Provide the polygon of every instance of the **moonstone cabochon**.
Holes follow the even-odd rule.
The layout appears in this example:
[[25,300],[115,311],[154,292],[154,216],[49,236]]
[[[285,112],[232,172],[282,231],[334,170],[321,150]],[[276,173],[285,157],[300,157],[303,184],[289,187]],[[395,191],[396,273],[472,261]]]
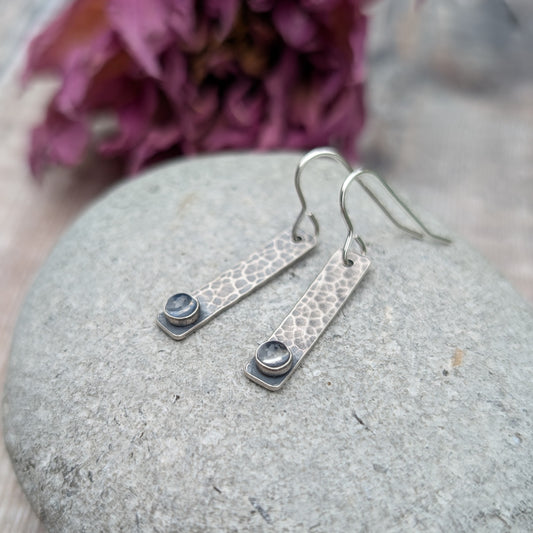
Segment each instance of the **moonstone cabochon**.
[[[299,208],[292,182],[296,154],[235,154],[177,161],[118,187],[91,207],[65,234],[36,279],[23,308],[14,337],[3,406],[5,439],[17,474],[29,500],[50,531],[270,531],[499,530],[528,528],[533,521],[533,317],[531,309],[498,274],[461,240],[448,247],[414,240],[396,230],[355,186],[348,201],[356,229],[365,239],[373,263],[366,277],[282,392],[272,393],[247,380],[241,369],[260,343],[269,337],[346,235],[336,202],[343,172],[325,160],[307,169],[303,187],[322,228],[320,246],[301,262],[185,340],[174,342],[153,323],[170,294],[192,291],[248,255],[293,222]],[[447,232],[432,220],[427,221],[437,232]]]

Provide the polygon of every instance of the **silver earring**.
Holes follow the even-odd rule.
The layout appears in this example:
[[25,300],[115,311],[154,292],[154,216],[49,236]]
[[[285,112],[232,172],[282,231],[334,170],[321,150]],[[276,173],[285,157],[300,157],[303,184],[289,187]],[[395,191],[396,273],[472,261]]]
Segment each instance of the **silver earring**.
[[[451,243],[449,239],[431,233],[382,179],[365,169],[359,169],[351,172],[342,185],[340,193],[340,209],[348,229],[348,233],[343,246],[335,252],[298,302],[266,342],[262,342],[243,370],[249,379],[270,390],[278,390],[287,382],[361,281],[370,267],[371,261],[366,255],[366,246],[362,238],[354,232],[354,228],[346,208],[346,194],[350,185],[354,180],[360,183],[366,191],[397,226],[420,239],[424,235],[400,224],[362,181],[363,175],[372,175],[380,181],[391,195],[423,231],[428,236],[444,244]],[[351,250],[353,242],[358,246],[358,253]]]
[[[362,188],[396,227],[416,238],[421,239],[428,237],[442,244],[451,244],[450,239],[437,235],[429,230],[426,226],[414,213],[408,206],[379,175],[365,168],[354,170],[344,157],[336,150],[330,147],[321,147],[312,150],[305,154],[299,162],[295,175],[294,182],[296,191],[301,204],[301,209],[293,226],[292,231],[293,240],[297,238],[299,226],[307,215],[314,227],[317,235],[319,230],[319,225],[315,215],[307,210],[307,204],[301,188],[301,178],[302,170],[310,161],[321,158],[329,158],[339,163],[350,173],[354,174],[352,180],[356,180]],[[404,225],[391,213],[364,179],[366,177],[371,177],[377,182],[408,217],[418,226],[421,231],[414,230]]]
[[307,213],[315,230],[312,235],[300,229],[299,226],[306,211],[306,203],[300,185],[300,181],[303,169],[314,159],[326,157],[342,163],[349,171],[351,166],[334,150],[326,147],[314,150],[303,156],[297,166],[295,174],[295,184],[298,196],[302,204],[302,211],[291,229],[286,230],[277,236],[262,249],[223,273],[202,288],[191,293],[179,292],[168,299],[163,311],[158,314],[156,323],[167,335],[176,340],[182,340],[219,314],[247,296],[303,257],[317,245],[320,225],[312,213]]

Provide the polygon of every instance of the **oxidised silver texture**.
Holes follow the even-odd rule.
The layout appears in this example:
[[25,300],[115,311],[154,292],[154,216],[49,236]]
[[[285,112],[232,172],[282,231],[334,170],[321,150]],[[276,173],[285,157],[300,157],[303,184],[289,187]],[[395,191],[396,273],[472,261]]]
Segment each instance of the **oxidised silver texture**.
[[197,321],[200,313],[200,306],[198,301],[190,295],[186,293],[177,293],[168,299],[163,312],[166,318],[171,324],[181,326],[192,324]]
[[255,360],[255,364],[262,374],[270,376],[277,376],[282,375],[288,372],[292,365],[292,354],[285,344],[275,340],[271,340],[261,344],[256,351]]
[[316,246],[317,238],[301,232],[299,241],[293,241],[290,228],[280,234],[261,250],[254,253],[248,258],[222,274],[205,286],[190,294],[200,303],[200,315],[194,324],[179,326],[170,323],[162,312],[157,316],[157,324],[166,333],[175,340],[182,340],[188,335],[202,326],[208,321],[264,284],[301,258]]
[[367,257],[351,252],[347,258],[354,264],[350,266],[345,265],[343,259],[343,250],[339,249],[331,258],[289,314],[266,342],[274,340],[283,343],[292,353],[292,365],[285,375],[279,376],[268,376],[262,373],[258,368],[254,357],[249,361],[244,370],[247,377],[266,388],[270,390],[278,390],[284,385],[301,363],[304,358],[338,312],[367,272],[371,262]]

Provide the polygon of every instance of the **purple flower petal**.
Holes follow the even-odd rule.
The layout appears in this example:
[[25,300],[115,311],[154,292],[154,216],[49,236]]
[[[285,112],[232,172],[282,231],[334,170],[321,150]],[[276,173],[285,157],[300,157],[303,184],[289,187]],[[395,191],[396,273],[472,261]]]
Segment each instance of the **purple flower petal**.
[[192,84],[188,84],[185,89],[184,94],[184,104],[182,108],[183,115],[185,120],[183,125],[189,139],[195,139],[202,136],[205,125],[214,121],[216,117],[216,113],[219,108],[219,104],[218,91],[216,87],[207,87],[203,89],[199,89]]
[[240,0],[205,0],[204,9],[207,16],[217,21],[216,39],[221,42],[227,37],[234,24],[240,5]]
[[186,83],[188,75],[188,67],[185,55],[178,47],[171,47],[165,55],[163,62],[163,71],[161,77],[161,87],[169,99],[177,105],[182,99],[182,92]]
[[30,150],[30,164],[32,172],[36,177],[41,178],[46,167],[51,163],[55,163],[72,166],[80,163],[89,139],[89,129],[85,119],[72,120],[57,112],[52,101],[45,122],[32,131]]
[[297,76],[297,65],[296,54],[289,49],[286,49],[275,71],[267,77],[264,83],[268,100],[268,106],[266,115],[266,119],[262,126],[258,141],[258,147],[264,149],[277,147],[283,145],[287,125],[285,119],[288,109],[288,94],[292,87]]
[[298,50],[308,50],[313,48],[313,42],[317,35],[317,25],[308,12],[302,10],[296,2],[291,0],[286,0],[276,4],[274,8],[272,17],[275,25],[286,43]]
[[318,87],[316,81],[306,86],[301,87],[296,91],[289,110],[290,121],[291,125],[302,128],[307,132],[311,132],[322,128],[321,119],[321,110],[325,107],[322,100],[323,96]]
[[148,75],[154,78],[160,78],[161,72],[157,57],[171,39],[171,35],[167,26],[168,8],[164,0],[109,0],[108,9],[109,20],[112,27],[121,37],[129,50]]
[[128,162],[128,172],[135,173],[139,171],[147,161],[155,155],[161,152],[169,149],[177,144],[181,136],[181,131],[179,126],[175,124],[167,125],[166,126],[152,129],[143,141],[132,152]]
[[247,79],[243,79],[233,85],[228,89],[223,113],[225,118],[229,124],[241,128],[245,131],[259,122],[264,111],[265,99],[264,94],[259,91],[252,92],[252,82]]
[[255,138],[254,129],[257,130],[257,128],[251,129],[253,130],[232,127],[222,117],[214,126],[210,132],[205,137],[202,141],[202,151],[217,151],[236,147],[245,148],[253,146]]
[[261,12],[267,12],[271,10],[274,6],[276,0],[246,0],[249,6],[252,11]]
[[209,36],[209,28],[206,20],[202,18],[198,19],[196,13],[196,0],[168,0],[169,12],[168,23],[173,32],[178,43],[185,50],[189,52],[198,52],[206,46]]
[[65,63],[78,46],[84,46],[91,43],[92,39],[108,31],[105,24],[105,0],[78,0],[67,6],[39,35],[32,40],[29,47],[27,64],[23,76],[23,81],[27,81],[32,74],[43,71],[64,72],[69,68]]
[[118,134],[113,138],[102,142],[99,147],[99,151],[104,155],[111,156],[126,153],[137,146],[142,140],[151,127],[150,123],[153,117],[157,104],[156,88],[151,84],[147,84],[141,97],[140,101],[136,100],[125,105],[118,110]]
[[231,76],[238,76],[239,72],[239,66],[236,60],[235,55],[231,50],[220,48],[213,53],[206,63],[207,72],[211,73],[219,79],[226,79]]
[[103,66],[117,51],[116,45],[110,32],[106,32],[99,35],[86,45],[76,48],[69,56],[64,65],[65,71],[62,85],[56,97],[56,105],[58,110],[66,115],[76,114],[76,110],[82,105],[92,80],[96,74]]
[[316,12],[321,12],[330,11],[334,10],[337,6],[342,0],[299,0],[303,8],[309,11]]

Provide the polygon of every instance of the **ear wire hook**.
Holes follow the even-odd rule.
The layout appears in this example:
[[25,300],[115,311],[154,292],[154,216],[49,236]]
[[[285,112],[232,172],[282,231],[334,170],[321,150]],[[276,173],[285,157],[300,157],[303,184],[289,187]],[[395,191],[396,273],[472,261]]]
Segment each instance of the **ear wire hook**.
[[366,245],[360,236],[354,233],[354,228],[346,208],[346,194],[349,187],[353,180],[359,181],[359,178],[361,174],[361,169],[351,171],[349,175],[344,181],[341,187],[339,200],[341,212],[348,229],[348,233],[343,246],[342,258],[345,266],[351,266],[352,262],[348,258],[348,251],[353,240],[359,245],[360,251],[360,255],[366,255]]
[[[391,187],[387,183],[387,182],[378,175],[368,169],[360,168],[358,171],[357,180],[361,186],[365,191],[395,226],[404,231],[419,239],[423,239],[425,234],[435,240],[446,245],[452,242],[449,238],[438,235],[430,231],[425,225],[413,212],[404,201],[400,199]],[[362,178],[365,174],[373,177],[379,181],[379,182],[389,194],[404,211],[418,226],[424,232],[422,233],[405,226],[396,219],[368,186],[364,182]]]
[[342,164],[346,170],[351,171],[352,167],[341,155],[337,150],[327,147],[320,147],[310,151],[303,156],[299,162],[296,169],[294,180],[296,191],[301,204],[301,209],[292,229],[292,238],[295,242],[300,239],[297,233],[298,228],[306,214],[313,224],[316,238],[319,234],[319,223],[315,216],[312,212],[307,212],[307,204],[302,191],[300,182],[302,172],[309,162],[315,159],[322,158],[329,158]]
[[[396,227],[416,238],[423,239],[425,234],[435,240],[444,244],[450,244],[452,240],[432,233],[412,211],[403,200],[401,200],[389,185],[378,175],[364,168],[361,168],[356,171],[356,175],[352,179],[356,178],[363,189]],[[315,159],[322,158],[329,158],[341,164],[344,168],[350,172],[354,172],[354,170],[344,157],[336,150],[330,147],[320,147],[310,151],[303,156],[299,162],[296,169],[294,181],[297,194],[301,204],[301,209],[293,226],[292,231],[292,239],[295,241],[299,240],[297,230],[306,214],[314,226],[315,234],[316,238],[319,234],[319,225],[318,221],[313,213],[307,210],[307,204],[301,188],[301,174],[308,163]],[[370,175],[377,179],[392,198],[415,223],[424,233],[412,229],[399,222],[378,197],[362,179],[364,175]]]
[[418,238],[424,238],[423,234],[399,224],[384,205],[362,181],[361,177],[366,174],[376,177],[384,186],[391,195],[399,204],[424,231],[428,235],[434,239],[444,244],[450,244],[452,240],[432,233],[426,227],[410,209],[380,177],[366,169],[361,168],[351,172],[342,184],[340,194],[340,209],[348,229],[348,233],[343,248],[343,261],[346,266],[352,264],[348,258],[348,253],[352,240],[358,243],[360,250],[360,255],[366,255],[366,245],[360,236],[354,233],[354,228],[346,208],[346,197],[347,191],[351,183],[356,180],[377,204],[393,223],[398,227]]

